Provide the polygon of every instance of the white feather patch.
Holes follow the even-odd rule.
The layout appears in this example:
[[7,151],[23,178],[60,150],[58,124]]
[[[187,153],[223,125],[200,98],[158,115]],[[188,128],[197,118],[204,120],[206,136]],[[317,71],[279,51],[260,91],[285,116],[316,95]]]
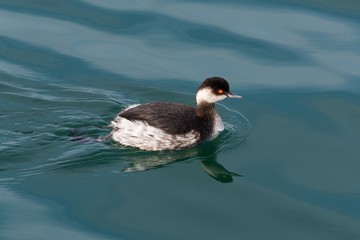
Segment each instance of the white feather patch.
[[200,134],[193,130],[188,133],[179,135],[175,135],[169,134],[160,129],[153,127],[142,121],[130,121],[122,117],[118,116],[115,120],[111,122],[111,126],[114,128],[112,132],[112,138],[116,141],[123,145],[128,146],[136,147],[144,150],[153,151],[170,150],[179,149],[192,146],[198,142],[200,138]]
[[213,139],[222,131],[224,130],[224,125],[220,116],[217,112],[214,120],[214,126],[213,133],[211,137]]
[[202,102],[214,103],[221,100],[225,99],[227,97],[224,93],[224,95],[218,95],[214,94],[210,88],[203,88],[198,91],[196,95],[196,100],[197,104],[200,104]]
[[122,112],[124,112],[130,109],[140,105],[141,104],[132,104],[128,106],[128,107],[121,111]]

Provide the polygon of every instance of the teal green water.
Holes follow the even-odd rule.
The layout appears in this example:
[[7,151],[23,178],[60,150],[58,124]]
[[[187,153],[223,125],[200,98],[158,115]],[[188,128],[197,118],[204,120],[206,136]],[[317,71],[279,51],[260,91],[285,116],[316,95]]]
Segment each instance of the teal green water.
[[[355,1],[278,0],[266,1],[203,1],[199,0],[177,1],[145,1],[83,0],[49,1],[1,0],[0,8],[0,239],[318,239],[360,239],[360,149],[360,46],[360,4]],[[194,93],[201,82],[209,76],[220,76],[229,80],[233,92],[243,96],[243,100],[227,99],[217,106],[227,129],[216,139],[190,149],[170,152],[146,152],[121,146],[109,141],[103,143],[71,141],[70,135],[95,138],[107,135],[110,130],[107,126],[120,110],[131,104],[158,101],[172,101],[194,105]]]

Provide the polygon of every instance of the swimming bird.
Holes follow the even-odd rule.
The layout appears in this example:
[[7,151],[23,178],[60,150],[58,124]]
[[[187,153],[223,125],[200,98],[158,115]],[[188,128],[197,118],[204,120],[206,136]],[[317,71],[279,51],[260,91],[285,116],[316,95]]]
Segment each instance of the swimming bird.
[[112,130],[111,135],[113,140],[123,145],[135,147],[143,150],[150,151],[176,150],[191,147],[204,141],[213,139],[225,128],[221,119],[215,108],[215,103],[226,98],[241,98],[241,96],[231,93],[229,87],[229,83],[224,79],[220,77],[211,77],[202,82],[196,94],[196,107],[189,106],[179,103],[160,102],[137,105],[132,105],[120,112],[117,116],[111,123]]

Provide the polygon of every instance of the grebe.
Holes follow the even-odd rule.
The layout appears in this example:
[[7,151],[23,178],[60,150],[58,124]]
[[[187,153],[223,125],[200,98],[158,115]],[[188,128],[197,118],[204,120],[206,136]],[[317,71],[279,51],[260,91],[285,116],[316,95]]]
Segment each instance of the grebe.
[[224,128],[223,122],[215,109],[215,102],[228,98],[242,98],[230,92],[228,83],[225,79],[218,77],[212,77],[206,79],[200,86],[196,94],[196,108],[184,104],[163,102],[142,104],[143,105],[132,105],[120,112],[116,118],[111,123],[113,130],[111,134],[111,138],[122,145],[136,147],[143,150],[152,151],[175,150],[190,147],[206,140],[214,139]]

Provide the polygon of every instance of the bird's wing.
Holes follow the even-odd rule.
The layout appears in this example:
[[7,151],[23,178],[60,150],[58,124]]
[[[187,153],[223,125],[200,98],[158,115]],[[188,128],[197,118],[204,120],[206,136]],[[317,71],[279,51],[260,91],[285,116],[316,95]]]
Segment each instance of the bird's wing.
[[119,113],[119,116],[127,119],[131,121],[143,121],[151,126],[162,129],[166,132],[170,134],[185,134],[199,127],[199,120],[195,113],[195,109],[193,107],[182,104],[174,103],[149,103],[147,104],[139,105]]

